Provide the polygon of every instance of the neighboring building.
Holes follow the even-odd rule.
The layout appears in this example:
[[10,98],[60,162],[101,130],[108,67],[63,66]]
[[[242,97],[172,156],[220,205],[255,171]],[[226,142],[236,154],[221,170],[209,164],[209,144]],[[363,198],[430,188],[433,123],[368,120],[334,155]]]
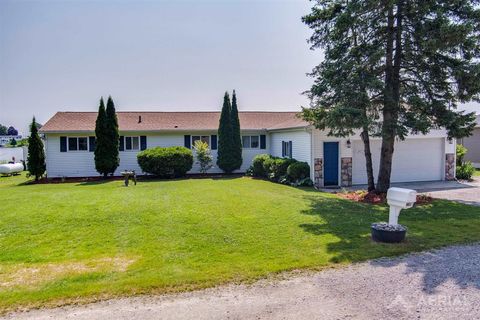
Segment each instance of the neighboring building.
[[466,138],[461,139],[459,142],[466,147],[468,151],[465,157],[465,161],[471,161],[475,167],[480,168],[480,115],[477,115],[477,124],[471,136]]
[[[243,145],[243,164],[238,172],[245,172],[250,165],[255,155],[265,153],[280,157],[292,157],[298,160],[307,162],[311,168],[311,177],[317,186],[346,186],[366,183],[366,174],[363,144],[358,134],[348,138],[329,137],[326,133],[316,129],[297,117],[295,112],[239,112]],[[196,139],[207,140],[212,150],[212,154],[216,163],[218,138],[217,134],[220,112],[117,112],[121,139],[120,144],[120,165],[114,175],[126,169],[141,172],[137,162],[136,155],[140,150],[157,146],[184,146],[190,149]],[[39,131],[45,135],[48,177],[76,177],[99,176],[95,170],[93,149],[96,112],[57,112]],[[445,130],[436,130],[427,135],[408,136],[406,141],[396,141],[391,182],[449,180],[455,178],[455,141],[448,141]],[[375,173],[378,172],[379,155],[381,143],[380,139],[371,139]],[[195,164],[190,173],[199,173],[199,167]],[[217,166],[208,171],[214,173],[221,172]]]
[[12,138],[16,140],[18,143],[22,138],[22,136],[20,135],[10,136],[12,135],[0,135],[0,147],[7,145],[11,142]]

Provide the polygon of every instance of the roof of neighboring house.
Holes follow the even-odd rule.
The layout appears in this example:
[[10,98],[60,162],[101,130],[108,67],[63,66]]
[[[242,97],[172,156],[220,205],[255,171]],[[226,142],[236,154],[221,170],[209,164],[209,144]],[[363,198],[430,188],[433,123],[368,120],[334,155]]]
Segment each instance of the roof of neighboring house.
[[[195,131],[208,130],[217,130],[219,125],[220,112],[117,112],[119,126],[119,130],[124,131],[180,131],[191,130]],[[297,117],[297,112],[264,112],[248,111],[246,112],[239,112],[240,125],[242,130],[269,130],[304,127],[308,126],[308,123]],[[73,132],[94,131],[97,112],[57,112],[39,131],[43,133],[54,132]]]

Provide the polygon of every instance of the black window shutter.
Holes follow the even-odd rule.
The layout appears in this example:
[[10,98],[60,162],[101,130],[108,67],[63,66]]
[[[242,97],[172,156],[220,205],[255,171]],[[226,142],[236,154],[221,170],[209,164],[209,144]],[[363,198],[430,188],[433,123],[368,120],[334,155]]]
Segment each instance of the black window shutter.
[[260,135],[260,149],[266,149],[266,135]]
[[89,136],[89,150],[90,152],[94,152],[95,148],[95,144],[96,140],[95,141],[95,136]]
[[145,136],[140,136],[140,148],[141,150],[145,150],[147,147],[147,137]]
[[289,143],[289,157],[292,158],[293,154],[292,141],[287,142]]
[[285,155],[285,143],[286,142],[282,141],[282,157],[286,156]]
[[60,139],[60,152],[67,152],[67,137],[61,136]]
[[191,148],[191,136],[189,135],[184,135],[184,146],[189,149]]
[[217,150],[217,135],[211,135],[211,150]]
[[119,144],[119,151],[124,151],[124,136],[120,136],[119,139],[120,139]]

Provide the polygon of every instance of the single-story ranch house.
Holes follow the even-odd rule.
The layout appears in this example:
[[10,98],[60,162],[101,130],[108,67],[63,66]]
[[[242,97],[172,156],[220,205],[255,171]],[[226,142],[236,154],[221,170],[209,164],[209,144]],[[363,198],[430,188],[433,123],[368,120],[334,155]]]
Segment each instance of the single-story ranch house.
[[[298,118],[295,112],[239,112],[243,149],[243,164],[238,172],[246,172],[255,155],[265,153],[280,157],[290,157],[309,163],[311,170],[311,177],[317,187],[326,186],[347,186],[367,183],[363,143],[358,135],[347,138],[331,137]],[[115,175],[126,169],[141,172],[135,155],[141,150],[157,146],[184,146],[190,149],[196,140],[200,139],[209,143],[215,163],[218,143],[217,132],[221,112],[117,112],[120,135],[120,165]],[[81,177],[98,176],[94,163],[94,131],[97,112],[57,112],[39,131],[45,135],[47,171],[48,177]],[[435,130],[426,135],[411,135],[404,141],[397,141],[394,156],[392,178],[394,182],[449,180],[455,178],[455,140],[448,140],[445,130]],[[371,139],[374,169],[377,173],[381,143],[380,139]],[[189,173],[199,173],[199,167],[195,165]],[[221,171],[215,166],[209,172],[216,173]]]

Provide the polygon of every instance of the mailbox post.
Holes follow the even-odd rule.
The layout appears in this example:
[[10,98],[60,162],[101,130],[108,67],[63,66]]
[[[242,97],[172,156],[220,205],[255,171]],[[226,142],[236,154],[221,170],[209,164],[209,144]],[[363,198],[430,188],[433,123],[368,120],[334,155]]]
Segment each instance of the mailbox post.
[[387,196],[387,202],[390,206],[389,217],[389,224],[394,226],[398,225],[398,218],[401,210],[411,208],[416,201],[417,192],[415,190],[400,188],[391,187],[393,188],[388,189]]
[[416,196],[417,194],[415,190],[399,188],[390,188],[387,193],[387,202],[390,207],[388,224],[386,223],[375,223],[371,225],[372,239],[375,241],[394,243],[403,241],[405,237],[407,229],[398,223],[398,218],[401,210],[411,208],[416,201]]

